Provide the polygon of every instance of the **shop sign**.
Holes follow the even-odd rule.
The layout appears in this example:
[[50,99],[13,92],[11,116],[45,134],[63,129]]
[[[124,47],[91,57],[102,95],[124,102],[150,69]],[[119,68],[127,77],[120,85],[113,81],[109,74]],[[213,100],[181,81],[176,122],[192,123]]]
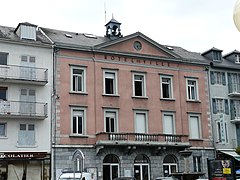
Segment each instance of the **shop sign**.
[[3,152],[5,153],[0,153],[0,159],[16,159],[31,158],[41,158],[46,157],[47,153],[43,152],[42,153],[30,152]]

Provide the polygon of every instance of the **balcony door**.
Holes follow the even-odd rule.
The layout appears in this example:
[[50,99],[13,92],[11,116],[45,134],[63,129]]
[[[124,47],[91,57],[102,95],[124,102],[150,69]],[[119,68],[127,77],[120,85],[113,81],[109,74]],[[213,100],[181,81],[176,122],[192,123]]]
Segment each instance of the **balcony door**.
[[20,92],[20,112],[23,116],[24,115],[36,114],[36,97],[35,90],[31,89],[21,89]]
[[33,56],[27,56],[23,55],[25,56],[21,56],[21,61],[20,76],[21,78],[26,79],[32,80],[36,79],[36,74],[35,61],[35,57]]
[[147,133],[147,120],[146,113],[144,112],[136,112],[135,115],[135,132],[138,133]]

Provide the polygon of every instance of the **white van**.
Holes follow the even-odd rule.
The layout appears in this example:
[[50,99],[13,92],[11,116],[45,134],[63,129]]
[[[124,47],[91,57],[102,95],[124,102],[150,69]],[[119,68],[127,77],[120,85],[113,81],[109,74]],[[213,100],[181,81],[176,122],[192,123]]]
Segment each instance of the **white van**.
[[92,180],[91,175],[91,173],[83,172],[84,173],[78,172],[64,172],[59,176],[58,180]]

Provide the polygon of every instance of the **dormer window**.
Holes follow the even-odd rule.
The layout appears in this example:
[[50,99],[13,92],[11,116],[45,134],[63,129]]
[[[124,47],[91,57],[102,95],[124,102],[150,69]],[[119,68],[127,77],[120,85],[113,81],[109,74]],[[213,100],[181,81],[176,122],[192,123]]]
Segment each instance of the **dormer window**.
[[36,41],[36,36],[37,26],[26,22],[24,23],[19,23],[19,24],[15,30],[14,32],[20,37],[20,39],[32,40]]
[[239,54],[235,55],[235,63],[240,63],[240,61]]
[[221,59],[221,52],[217,51],[213,51],[213,60],[220,61]]

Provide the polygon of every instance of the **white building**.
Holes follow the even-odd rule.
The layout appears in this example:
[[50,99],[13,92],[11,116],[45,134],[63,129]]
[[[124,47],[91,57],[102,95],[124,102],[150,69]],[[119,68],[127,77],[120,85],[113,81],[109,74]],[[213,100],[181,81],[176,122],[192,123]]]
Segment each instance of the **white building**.
[[52,76],[53,65],[52,56],[52,46],[50,41],[38,30],[37,26],[29,23],[21,23],[15,28],[0,26],[0,145],[0,179],[6,179],[10,180],[17,179],[31,179],[33,176],[35,180],[50,179],[51,135],[51,110]]

